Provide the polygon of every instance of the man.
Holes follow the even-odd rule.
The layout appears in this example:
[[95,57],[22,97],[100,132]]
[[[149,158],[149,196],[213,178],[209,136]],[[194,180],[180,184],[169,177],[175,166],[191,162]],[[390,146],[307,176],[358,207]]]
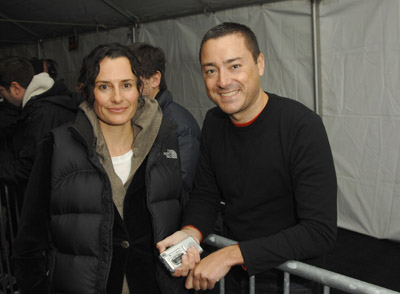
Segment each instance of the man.
[[[223,235],[239,243],[218,250],[199,261],[199,255],[195,249],[190,249],[182,258],[182,267],[176,270],[175,276],[187,276],[185,287],[199,289],[211,289],[227,273],[225,286],[227,293],[245,293],[249,276],[256,275],[256,290],[265,293],[280,293],[280,272],[273,268],[288,260],[301,260],[318,266],[322,265],[323,255],[333,246],[336,236],[336,200],[337,184],[332,156],[327,136],[321,120],[315,113],[296,101],[265,92],[261,89],[260,78],[264,72],[264,55],[260,52],[255,35],[247,26],[234,23],[223,23],[208,31],[201,42],[200,59],[203,76],[208,96],[218,106],[208,111],[203,125],[198,169],[190,199],[186,208],[181,230],[157,244],[160,252],[191,234],[198,242],[211,233],[220,201],[226,203],[222,212],[223,222]],[[312,292],[306,289],[304,293]]]
[[182,174],[184,199],[188,199],[190,193],[198,159],[200,135],[200,129],[198,123],[190,112],[180,105],[174,102],[172,94],[167,88],[165,77],[165,66],[166,62],[164,53],[162,49],[145,43],[134,43],[131,48],[140,61],[143,74],[141,78],[143,82],[143,87],[142,94],[148,96],[157,100],[165,118],[174,123],[178,126],[177,135],[181,160],[181,168]]
[[64,84],[62,80],[54,81],[48,74],[43,72],[34,76],[34,70],[32,64],[25,58],[13,56],[14,57],[6,57],[0,60],[0,96],[21,110],[16,124],[16,128],[12,139],[15,156],[14,160],[4,161],[0,161],[0,182],[16,184],[20,187],[25,185],[30,173],[37,151],[37,147],[39,142],[49,130],[74,119],[77,108],[77,103],[71,98],[71,94]]
[[34,69],[35,75],[44,72],[48,73],[50,77],[54,80],[57,80],[58,78],[57,68],[58,66],[57,62],[51,59],[38,59],[37,57],[33,57],[30,61]]

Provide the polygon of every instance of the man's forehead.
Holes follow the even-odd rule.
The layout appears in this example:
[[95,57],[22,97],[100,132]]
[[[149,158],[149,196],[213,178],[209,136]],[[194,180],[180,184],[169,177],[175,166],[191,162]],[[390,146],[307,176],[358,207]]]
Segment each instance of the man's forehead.
[[238,33],[232,33],[228,34],[214,38],[211,38],[204,43],[203,46],[204,47],[207,43],[218,42],[218,43],[223,42],[221,43],[227,42],[231,42],[233,41],[239,43],[245,43],[245,38],[242,34]]
[[[250,51],[247,47],[243,36],[239,34],[230,34],[221,37],[208,40],[203,44],[201,55],[201,62],[202,66],[212,63],[214,63],[217,59],[225,64],[228,64],[235,61],[245,58],[246,55],[251,55]],[[236,43],[233,46],[232,43]]]

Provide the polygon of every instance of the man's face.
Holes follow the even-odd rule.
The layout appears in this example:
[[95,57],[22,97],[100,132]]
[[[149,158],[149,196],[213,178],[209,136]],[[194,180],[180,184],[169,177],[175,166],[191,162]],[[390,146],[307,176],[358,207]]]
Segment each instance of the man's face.
[[238,123],[244,123],[249,121],[256,117],[265,105],[263,98],[265,93],[261,90],[260,77],[264,72],[264,58],[261,53],[255,62],[251,53],[246,46],[244,37],[240,34],[231,34],[218,38],[209,40],[204,43],[201,53],[201,60],[202,72],[208,96],[219,108],[230,116],[232,120]]
[[0,96],[4,99],[5,99],[10,103],[18,107],[21,106],[22,102],[23,94],[20,98],[21,95],[18,95],[18,93],[15,93],[15,90],[13,85],[11,85],[9,90],[2,86],[0,86]]

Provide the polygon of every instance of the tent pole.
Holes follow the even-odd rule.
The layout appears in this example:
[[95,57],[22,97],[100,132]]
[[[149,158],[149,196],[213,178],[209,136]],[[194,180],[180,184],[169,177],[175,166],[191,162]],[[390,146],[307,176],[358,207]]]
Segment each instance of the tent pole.
[[320,103],[321,99],[320,94],[321,87],[320,82],[320,51],[319,18],[319,0],[312,0],[311,2],[312,8],[311,6],[312,16],[312,24],[313,60],[313,68],[314,90],[314,111],[320,116],[322,111]]
[[140,25],[139,23],[135,23],[135,24],[132,28],[132,43],[139,42]]
[[40,59],[42,58],[41,41],[39,39],[36,44],[37,44],[37,58]]

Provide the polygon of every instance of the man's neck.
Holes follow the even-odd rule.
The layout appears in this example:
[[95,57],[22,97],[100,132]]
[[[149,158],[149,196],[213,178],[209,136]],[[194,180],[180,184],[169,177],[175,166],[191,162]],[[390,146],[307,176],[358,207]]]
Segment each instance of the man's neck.
[[253,105],[250,105],[245,113],[241,113],[230,115],[230,118],[233,124],[238,125],[247,125],[255,120],[258,116],[263,110],[266,106],[268,102],[269,97],[267,93],[265,93],[261,88],[260,90],[259,97],[254,101]]
[[153,98],[155,99],[160,92],[160,88],[158,88],[154,90],[152,97]]

